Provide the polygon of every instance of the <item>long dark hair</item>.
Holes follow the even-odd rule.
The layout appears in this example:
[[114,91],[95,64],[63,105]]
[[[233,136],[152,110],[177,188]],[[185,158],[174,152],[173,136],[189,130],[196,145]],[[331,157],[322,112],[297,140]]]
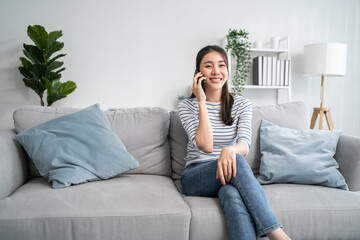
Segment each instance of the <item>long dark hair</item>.
[[[232,125],[233,121],[234,121],[232,117],[231,116],[231,112],[234,100],[233,96],[229,93],[227,81],[226,81],[222,88],[221,101],[221,118],[224,124],[227,125]],[[200,70],[200,64],[203,57],[208,53],[214,51],[218,52],[221,55],[225,62],[226,66],[229,72],[228,62],[228,58],[226,53],[225,50],[218,46],[214,45],[210,45],[201,49],[198,53],[196,59],[196,69]],[[194,98],[196,94],[192,93],[190,97],[190,98]]]

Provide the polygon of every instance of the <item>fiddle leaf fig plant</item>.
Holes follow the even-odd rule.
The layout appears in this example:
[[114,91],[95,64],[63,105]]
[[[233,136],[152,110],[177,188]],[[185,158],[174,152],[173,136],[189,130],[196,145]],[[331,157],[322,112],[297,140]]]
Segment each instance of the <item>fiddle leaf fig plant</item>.
[[33,26],[28,26],[27,30],[27,34],[34,43],[36,45],[31,45],[23,44],[24,49],[23,52],[26,57],[20,57],[21,64],[23,65],[18,68],[21,74],[24,76],[23,81],[27,87],[29,87],[35,91],[39,95],[41,104],[44,107],[44,99],[43,101],[44,92],[47,91],[47,106],[51,106],[54,102],[66,97],[76,89],[76,84],[72,81],[60,82],[61,75],[60,73],[66,69],[63,67],[63,62],[57,60],[62,57],[66,56],[66,54],[59,54],[54,57],[52,57],[55,53],[59,51],[64,47],[64,43],[57,41],[63,34],[61,30],[48,33],[46,32],[45,28],[39,25],[35,25]]
[[243,87],[246,81],[246,79],[250,70],[251,64],[251,59],[250,54],[251,44],[248,39],[248,33],[245,29],[235,30],[229,29],[228,35],[226,35],[227,40],[227,44],[225,47],[226,51],[230,51],[230,55],[236,59],[236,67],[234,75],[232,80],[233,86],[232,90],[236,93],[241,95],[242,90],[244,89]]

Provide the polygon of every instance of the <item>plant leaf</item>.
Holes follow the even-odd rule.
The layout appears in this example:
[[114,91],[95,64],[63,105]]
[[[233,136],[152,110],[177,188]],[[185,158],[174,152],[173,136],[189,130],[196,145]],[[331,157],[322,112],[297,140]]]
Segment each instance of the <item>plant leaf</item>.
[[55,69],[60,68],[63,64],[64,63],[59,61],[55,61],[53,62],[48,65],[47,66],[47,71],[46,69],[47,73],[48,73]]
[[47,41],[48,35],[46,31],[45,32],[45,28],[39,25],[30,26],[30,24],[27,29],[27,33],[30,38],[41,51],[43,51],[46,49],[47,45]]
[[42,78],[44,85],[45,89],[46,87],[47,93],[48,95],[52,94],[53,91],[52,86],[52,82],[48,79],[44,77]]
[[77,87],[76,83],[75,83],[72,81],[68,81],[66,82],[61,84],[59,88],[58,89],[58,94],[59,96],[63,96],[65,97],[74,91]]
[[60,43],[62,42],[55,41],[48,49],[47,54],[46,52],[45,58],[50,58],[51,55],[56,52],[61,50],[64,46],[64,43]]
[[47,48],[46,46],[47,53],[52,47],[52,46],[56,40],[62,36],[63,34],[61,30],[59,31],[54,31],[49,33],[48,35],[47,42]]
[[51,82],[47,79],[45,77],[44,81],[45,80],[47,84],[47,100],[48,106],[50,106],[56,101],[66,97],[68,95],[73,92],[76,88],[77,87],[75,83],[71,81],[68,81],[64,83],[60,83],[58,80]]
[[54,72],[50,72],[47,76],[45,76],[48,80],[53,81],[60,80],[61,76],[61,74],[58,74]]
[[66,69],[67,68],[62,68],[57,71],[54,73],[58,74]]
[[31,63],[30,61],[23,57],[20,57],[20,59],[24,68],[26,68],[28,71],[29,72],[35,77],[39,78],[40,75],[41,77],[41,71],[39,69],[41,65],[36,65]]
[[22,66],[21,65],[18,69],[22,75],[26,78],[33,78],[34,75],[24,67]]
[[61,57],[63,57],[67,55],[65,54],[60,54],[58,55],[53,58],[49,60],[47,64],[49,64],[53,62],[57,59]]
[[38,47],[31,45],[23,44],[24,49],[23,51],[24,55],[30,59],[34,64],[40,64],[44,62],[44,58],[41,51]]
[[32,78],[24,78],[23,81],[27,87],[29,87],[35,91],[39,96],[43,93],[45,89],[43,85],[39,80]]

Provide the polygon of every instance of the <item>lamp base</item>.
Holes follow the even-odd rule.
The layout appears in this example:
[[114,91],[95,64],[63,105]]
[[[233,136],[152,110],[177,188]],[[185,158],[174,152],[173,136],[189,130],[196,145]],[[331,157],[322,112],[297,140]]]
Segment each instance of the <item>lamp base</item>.
[[334,128],[330,112],[330,108],[313,108],[314,110],[311,121],[310,129],[314,129],[314,128],[318,115],[320,115],[319,122],[319,130],[322,130],[323,116],[325,115],[329,130],[333,130]]

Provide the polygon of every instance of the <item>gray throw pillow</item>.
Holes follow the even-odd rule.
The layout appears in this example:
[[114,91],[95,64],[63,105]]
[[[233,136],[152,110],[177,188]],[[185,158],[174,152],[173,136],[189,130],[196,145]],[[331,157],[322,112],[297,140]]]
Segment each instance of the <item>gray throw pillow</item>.
[[129,154],[121,141],[113,131],[107,117],[97,104],[82,110],[60,117],[48,121],[19,133],[16,138],[26,151],[34,163],[40,174],[52,183],[53,188],[63,188],[71,185],[110,178],[122,173],[139,167],[138,161]]
[[335,153],[337,144],[341,131],[337,130],[330,131],[308,130],[297,130],[280,127],[266,120],[262,120],[260,131],[260,150],[262,155],[261,160],[258,180],[260,184],[283,183],[314,184],[349,190],[344,178],[338,170],[339,165],[333,157]]

